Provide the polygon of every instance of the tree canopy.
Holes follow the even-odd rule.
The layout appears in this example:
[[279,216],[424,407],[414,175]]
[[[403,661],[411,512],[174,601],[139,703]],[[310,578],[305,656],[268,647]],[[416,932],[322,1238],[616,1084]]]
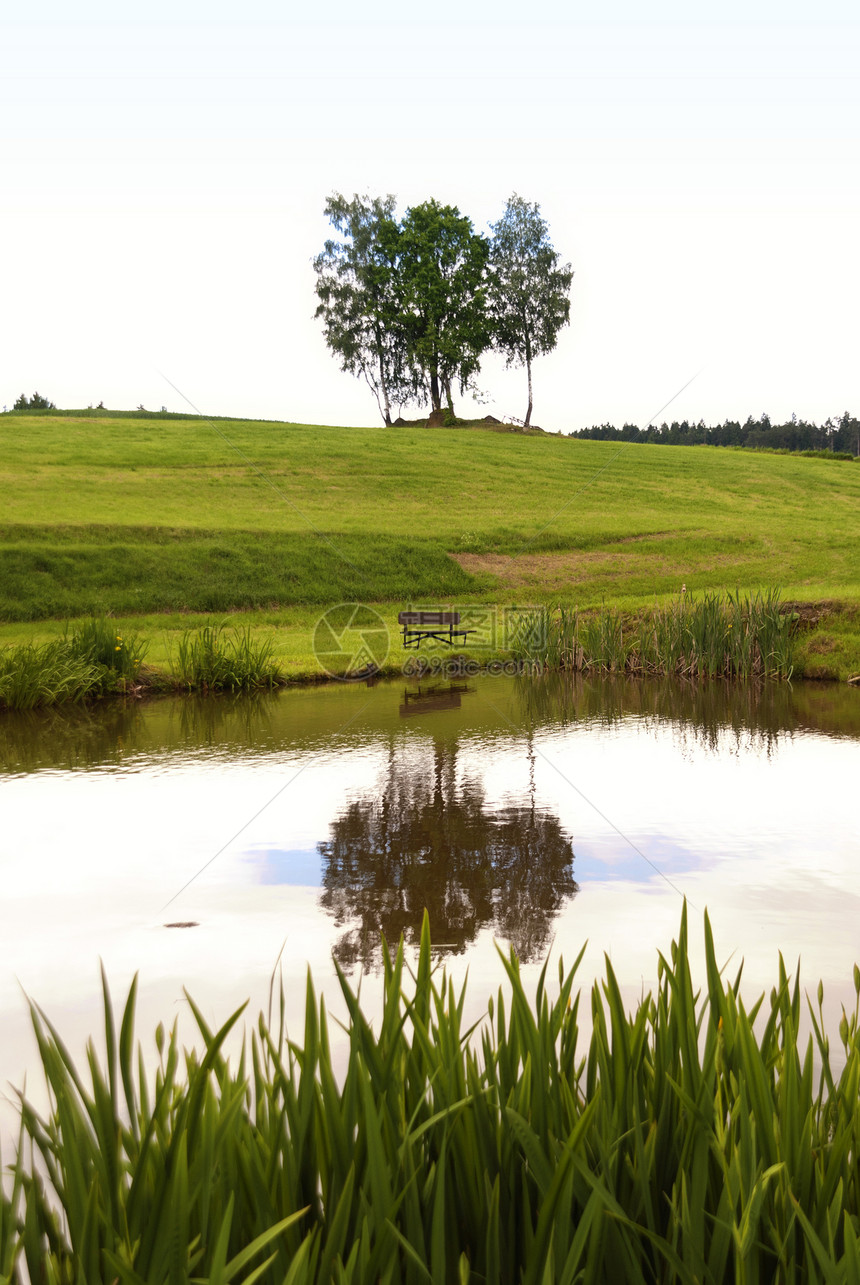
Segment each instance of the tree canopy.
[[374,394],[385,424],[390,424],[392,403],[429,401],[432,414],[453,413],[453,389],[475,392],[482,357],[491,347],[503,353],[510,364],[526,364],[529,384],[528,426],[532,414],[531,367],[535,356],[550,351],[569,315],[570,265],[560,267],[538,207],[512,196],[491,240],[474,230],[471,220],[454,206],[431,199],[407,209],[400,223],[395,220],[395,198],[346,197],[334,192],[324,210],[340,239],[329,239],[314,263],[318,304],[316,316],[322,319],[325,341],[345,371],[365,379]]
[[354,196],[352,202],[336,192],[328,200],[324,212],[341,239],[329,239],[313,263],[317,276],[316,290],[319,301],[315,316],[322,318],[326,343],[340,362],[342,370],[365,379],[375,397],[385,424],[390,426],[392,400],[407,401],[411,391],[404,363],[403,345],[399,340],[394,285],[395,265],[391,258],[396,243],[395,198],[389,195],[384,198]]
[[495,347],[505,355],[508,365],[525,365],[527,371],[528,403],[524,424],[529,427],[533,406],[532,383],[532,362],[535,357],[553,351],[559,330],[569,322],[570,305],[569,296],[573,275],[570,264],[559,266],[559,255],[552,246],[547,223],[541,216],[539,204],[530,204],[514,193],[508,201],[503,217],[494,225],[490,274],[490,296]]
[[432,199],[407,210],[397,236],[397,268],[403,337],[415,389],[429,395],[432,411],[441,412],[442,396],[453,414],[452,385],[456,382],[463,394],[479,371],[481,354],[488,348],[491,339],[486,303],[486,267],[489,256],[489,242],[473,231],[471,221],[454,206],[444,206]]
[[35,391],[29,400],[26,395],[22,393],[17,399],[13,406],[13,410],[48,410],[55,409],[54,403]]

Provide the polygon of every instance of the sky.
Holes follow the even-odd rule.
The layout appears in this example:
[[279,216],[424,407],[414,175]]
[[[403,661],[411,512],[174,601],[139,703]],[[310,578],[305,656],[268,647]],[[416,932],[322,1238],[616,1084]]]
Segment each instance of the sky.
[[[161,408],[316,423],[370,425],[381,421],[367,387],[338,369],[315,320],[313,259],[329,232],[322,210],[330,192],[396,195],[399,212],[430,197],[456,205],[486,234],[513,192],[540,205],[561,258],[574,266],[570,325],[534,370],[534,422],[553,431],[666,418],[826,417],[860,409],[857,354],[860,335],[860,11],[845,0],[649,5],[447,0],[427,6],[333,0],[323,8],[256,0],[237,6],[214,0],[154,0],[140,8],[82,0],[3,6],[0,22],[0,150],[3,171],[0,349],[0,407],[37,389],[62,407]],[[478,381],[486,397],[478,413],[524,417],[526,376],[489,357]]]

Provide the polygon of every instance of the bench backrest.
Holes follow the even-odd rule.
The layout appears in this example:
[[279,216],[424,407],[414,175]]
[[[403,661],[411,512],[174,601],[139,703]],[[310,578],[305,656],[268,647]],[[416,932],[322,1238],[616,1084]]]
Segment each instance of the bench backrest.
[[399,625],[421,627],[448,628],[458,625],[460,621],[460,613],[456,612],[426,611],[407,611],[398,613],[398,621]]

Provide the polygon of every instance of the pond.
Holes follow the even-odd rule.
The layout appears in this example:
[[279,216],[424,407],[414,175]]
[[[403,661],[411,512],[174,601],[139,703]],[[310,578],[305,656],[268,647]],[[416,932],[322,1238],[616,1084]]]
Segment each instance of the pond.
[[598,679],[481,678],[329,685],[249,698],[179,698],[0,719],[0,782],[3,931],[0,941],[0,1079],[18,1084],[35,1060],[25,993],[42,1005],[76,1052],[100,1023],[99,958],[120,1001],[136,971],[140,973],[138,1034],[147,1042],[158,1020],[188,1019],[183,987],[217,1023],[248,998],[252,1017],[267,1006],[274,967],[284,982],[289,1022],[301,1021],[308,964],[318,990],[337,1008],[334,960],[362,982],[370,1003],[379,986],[380,934],[416,942],[426,905],[437,955],[467,986],[475,1015],[502,980],[495,943],[515,945],[531,986],[547,954],[571,963],[586,942],[580,977],[588,986],[610,957],[630,1006],[656,981],[657,950],[667,952],[688,899],[694,960],[701,960],[702,911],[709,910],[720,959],[745,960],[745,990],[754,997],[774,984],[779,950],[811,990],[822,977],[831,1016],[853,1001],[852,965],[860,956],[857,790],[860,785],[860,692],[846,686],[770,685],[754,688]]

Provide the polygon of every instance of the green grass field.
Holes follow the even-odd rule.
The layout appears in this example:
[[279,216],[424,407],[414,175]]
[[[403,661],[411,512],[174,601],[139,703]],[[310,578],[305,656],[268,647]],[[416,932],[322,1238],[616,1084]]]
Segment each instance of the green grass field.
[[779,587],[785,599],[828,605],[801,648],[804,673],[845,678],[860,670],[860,467],[852,463],[701,448],[660,448],[466,429],[367,429],[234,421],[9,414],[0,418],[0,479],[4,501],[0,526],[0,644],[52,635],[66,619],[107,613],[153,637],[149,663],[164,663],[177,632],[205,619],[243,612],[262,627],[275,628],[289,674],[316,673],[310,634],[321,607],[347,599],[380,604],[391,623],[402,605],[561,602],[587,609],[607,602],[632,612],[686,590]]

